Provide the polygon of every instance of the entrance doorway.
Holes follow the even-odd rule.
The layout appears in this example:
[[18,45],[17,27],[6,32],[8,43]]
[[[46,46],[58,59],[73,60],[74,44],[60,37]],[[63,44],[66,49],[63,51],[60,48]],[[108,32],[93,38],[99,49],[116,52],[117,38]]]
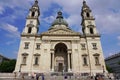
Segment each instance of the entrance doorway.
[[58,72],[62,72],[63,70],[63,63],[59,63],[58,68]]
[[68,64],[67,51],[67,46],[63,43],[58,43],[55,47],[55,71],[58,72],[63,72],[61,71],[67,72],[68,70]]

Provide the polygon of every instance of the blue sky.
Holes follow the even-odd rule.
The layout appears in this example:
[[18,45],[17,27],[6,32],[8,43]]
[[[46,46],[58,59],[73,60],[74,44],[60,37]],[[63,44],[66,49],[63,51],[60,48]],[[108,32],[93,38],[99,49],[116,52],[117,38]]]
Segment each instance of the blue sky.
[[[0,40],[0,54],[10,58],[16,58],[19,47],[20,39],[20,35],[25,26],[26,16],[28,15],[29,11],[29,10],[34,2],[34,0],[0,0],[0,35],[1,33]],[[98,30],[101,35],[101,41],[104,54],[105,57],[120,52],[120,4],[119,6],[120,0],[86,0],[87,2],[87,3],[92,10],[93,16],[95,17],[96,21],[96,25]],[[41,16],[40,14],[40,21],[41,25],[38,27],[40,28],[39,33],[46,31],[50,26],[54,19],[55,19],[57,11],[61,10],[63,13],[63,15],[66,20],[69,24],[69,25],[74,31],[81,32],[81,14],[80,16],[82,4],[83,0],[38,0],[39,2]]]

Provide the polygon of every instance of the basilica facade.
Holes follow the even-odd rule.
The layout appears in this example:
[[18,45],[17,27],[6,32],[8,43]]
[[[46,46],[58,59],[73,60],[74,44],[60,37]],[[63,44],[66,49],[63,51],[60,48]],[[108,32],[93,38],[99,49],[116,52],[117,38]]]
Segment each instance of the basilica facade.
[[82,22],[81,21],[82,28],[82,32],[84,33],[76,32],[70,29],[69,24],[65,21],[61,11],[58,11],[57,14],[56,18],[53,22],[48,30],[49,31],[44,32],[40,34],[38,33],[39,29],[39,25],[40,23],[39,19],[40,13],[38,2],[39,1],[35,0],[35,2],[31,8],[30,7],[29,13],[26,19],[26,23],[22,33],[21,35],[21,39],[16,66],[15,71],[16,72],[33,73],[31,72],[38,73],[47,73],[62,72],[71,73],[90,74],[102,73],[106,72],[105,64],[103,54],[102,48],[101,46],[100,35],[97,30],[96,27],[95,23],[95,19],[92,15],[92,12],[88,5],[87,6],[86,1],[83,1],[83,5],[81,10]]

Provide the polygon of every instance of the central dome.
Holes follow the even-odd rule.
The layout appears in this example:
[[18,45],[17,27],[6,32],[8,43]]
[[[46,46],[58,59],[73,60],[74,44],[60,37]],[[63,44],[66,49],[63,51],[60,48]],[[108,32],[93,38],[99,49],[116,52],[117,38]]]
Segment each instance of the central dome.
[[55,21],[54,19],[54,23],[53,21],[52,26],[57,25],[63,25],[68,26],[68,24],[63,18],[62,13],[63,12],[59,11],[57,16],[56,19]]

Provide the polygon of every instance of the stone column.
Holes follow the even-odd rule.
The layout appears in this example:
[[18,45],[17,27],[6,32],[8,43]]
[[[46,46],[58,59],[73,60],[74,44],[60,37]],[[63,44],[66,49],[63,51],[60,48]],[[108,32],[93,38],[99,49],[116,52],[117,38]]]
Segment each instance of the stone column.
[[54,71],[54,53],[52,53],[52,71]]
[[71,61],[73,61],[69,59],[72,59],[70,57],[72,56],[70,56],[72,52],[72,49],[68,49],[68,72],[71,72],[72,71],[70,65],[71,67]]
[[71,71],[70,66],[70,53],[68,53],[68,71]]

